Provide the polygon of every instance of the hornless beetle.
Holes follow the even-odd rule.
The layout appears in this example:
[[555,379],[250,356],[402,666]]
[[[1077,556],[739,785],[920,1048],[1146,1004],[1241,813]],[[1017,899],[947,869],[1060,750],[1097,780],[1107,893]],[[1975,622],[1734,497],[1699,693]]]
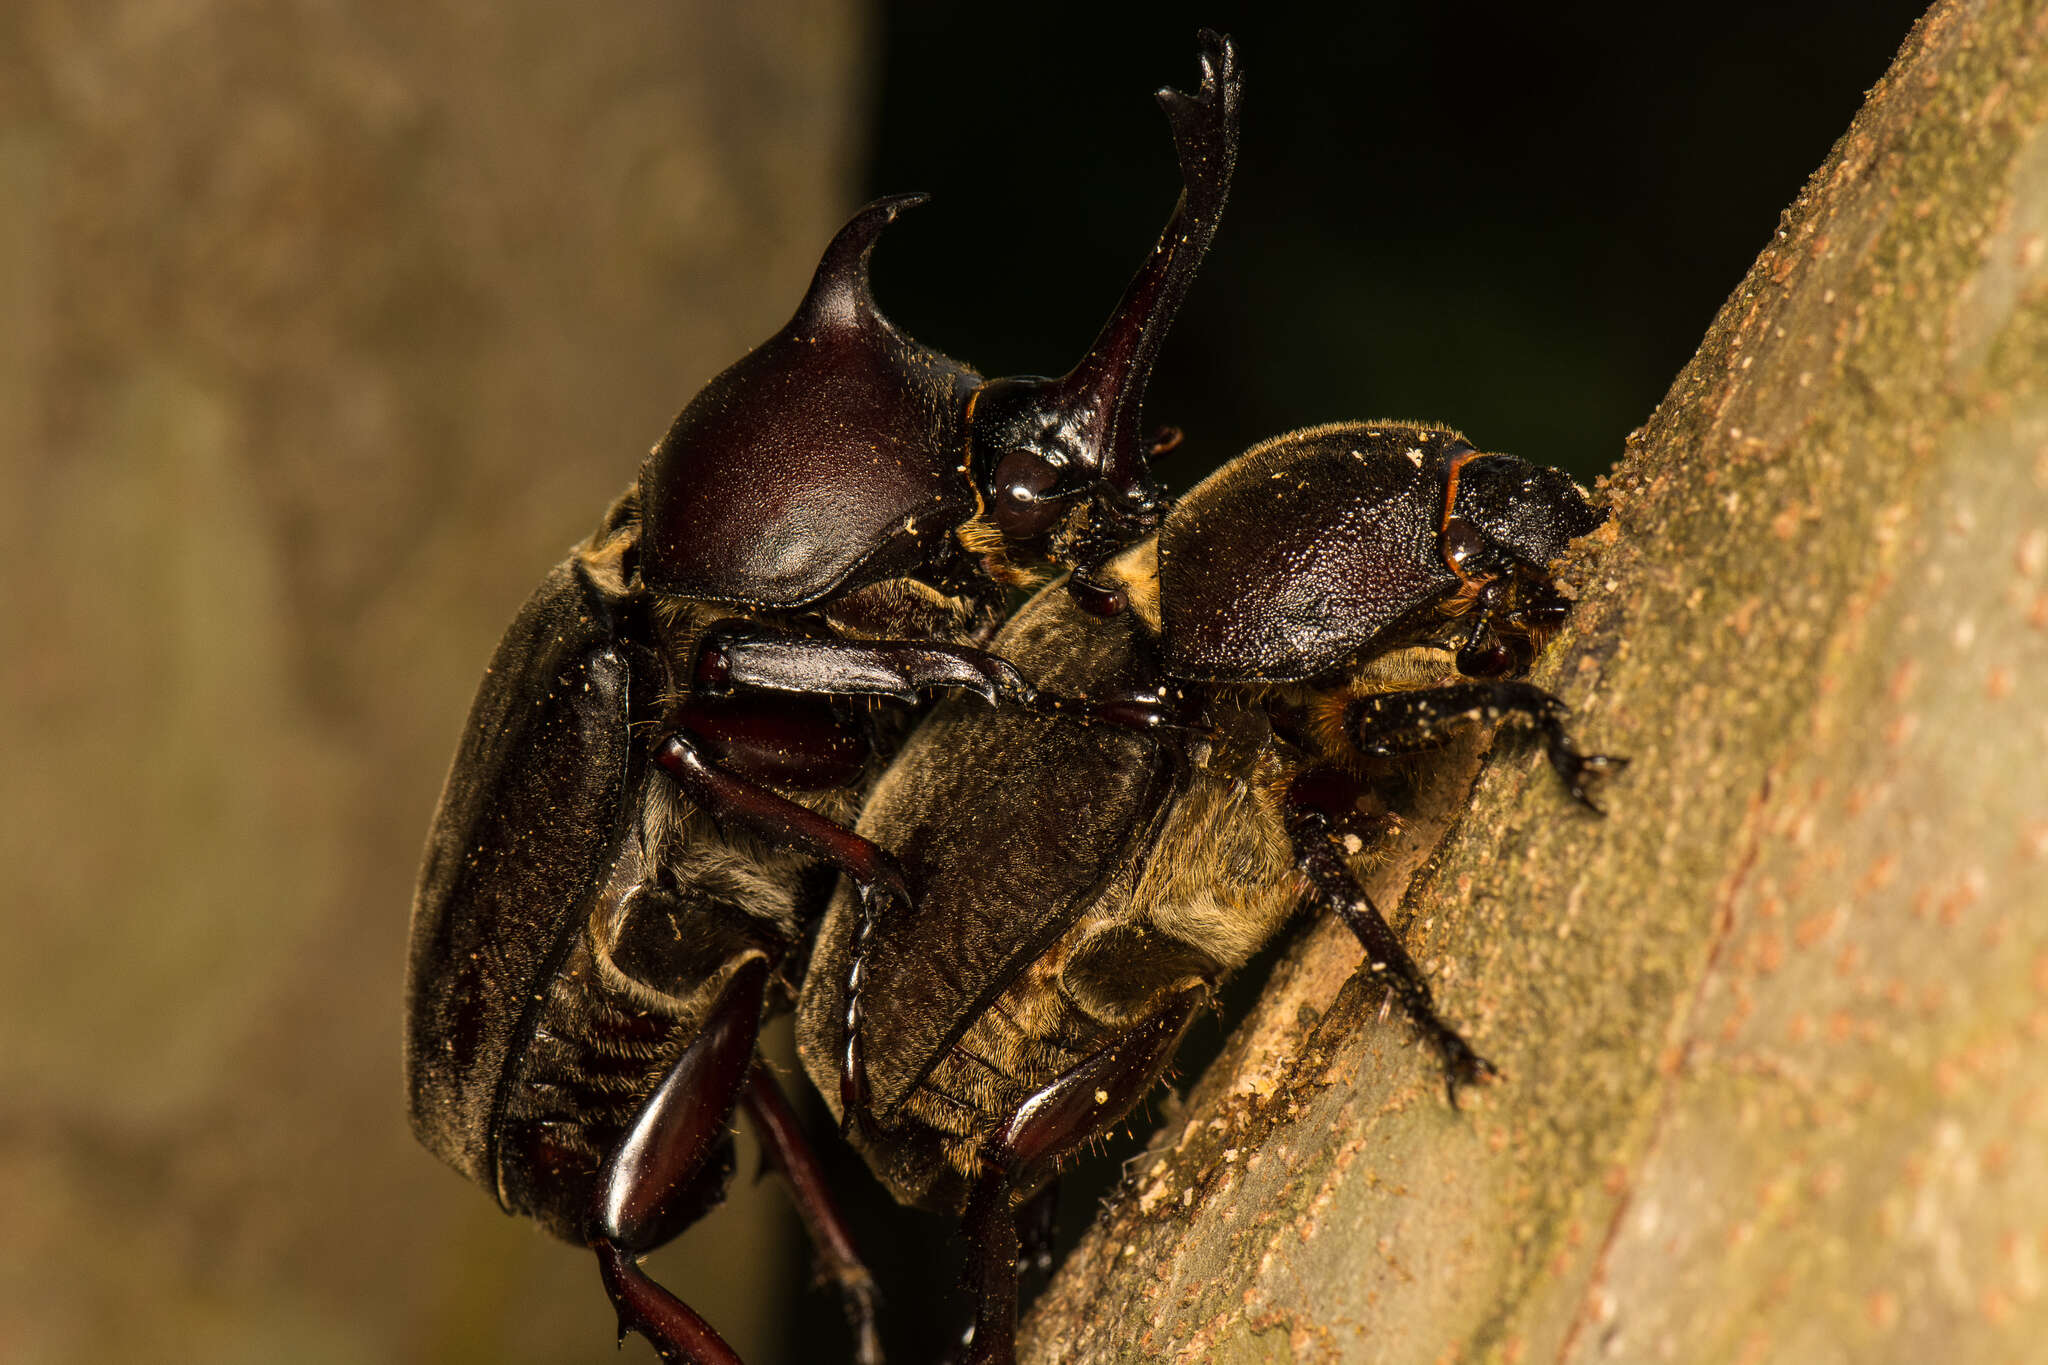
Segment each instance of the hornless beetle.
[[1590,808],[1587,779],[1619,760],[1581,754],[1565,735],[1563,703],[1518,676],[1571,609],[1545,566],[1606,518],[1562,472],[1476,451],[1455,432],[1433,426],[1375,423],[1315,427],[1255,447],[1191,490],[1150,537],[1105,566],[1104,585],[1129,605],[1118,615],[1088,613],[1055,586],[1039,593],[1003,629],[994,646],[1044,689],[1146,689],[1177,707],[1183,726],[1146,733],[945,704],[923,722],[876,786],[856,828],[897,857],[916,911],[870,924],[843,890],[821,926],[797,1011],[799,1053],[829,1102],[860,1057],[851,1034],[866,1033],[866,1107],[841,1118],[872,1169],[900,1201],[965,1215],[975,1252],[975,1362],[1010,1361],[1015,1327],[1020,1202],[1050,1183],[1064,1159],[1121,1120],[1166,1068],[1196,1005],[1271,938],[1305,899],[1341,917],[1446,1068],[1451,1095],[1492,1068],[1435,1014],[1428,987],[1356,878],[1391,824],[1401,759],[1437,746],[1456,725],[1513,717],[1536,727],[1571,794]]
[[[1161,90],[1185,184],[1172,218],[1087,355],[1066,377],[988,379],[901,334],[875,307],[867,261],[880,232],[915,196],[881,200],[860,211],[832,240],[793,319],[689,402],[594,536],[549,575],[506,632],[477,695],[429,837],[411,928],[406,1059],[413,1125],[422,1142],[515,1211],[594,1251],[623,1329],[642,1331],[668,1360],[734,1361],[716,1332],[636,1265],[720,1198],[730,1166],[730,1116],[744,1104],[791,1185],[856,1328],[862,1362],[879,1360],[871,1282],[845,1237],[775,1082],[752,1062],[762,1009],[794,995],[786,963],[805,940],[835,871],[847,873],[865,903],[906,894],[888,857],[848,829],[888,724],[869,704],[955,689],[1022,706],[1045,704],[1011,665],[985,650],[1021,557],[1070,566],[1077,599],[1099,607],[1100,564],[1155,525],[1163,509],[1138,432],[1142,395],[1157,349],[1217,225],[1235,162],[1239,84],[1230,43],[1204,32],[1197,94]],[[1102,707],[1103,718],[1148,723],[1126,700]]]

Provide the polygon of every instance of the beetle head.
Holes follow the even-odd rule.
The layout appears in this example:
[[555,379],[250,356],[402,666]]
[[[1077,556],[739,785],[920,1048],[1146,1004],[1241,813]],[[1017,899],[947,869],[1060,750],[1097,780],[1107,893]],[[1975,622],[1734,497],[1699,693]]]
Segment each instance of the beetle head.
[[1459,672],[1480,678],[1525,673],[1546,637],[1564,623],[1571,606],[1546,569],[1574,539],[1589,533],[1607,520],[1607,509],[1590,506],[1582,489],[1558,469],[1533,466],[1515,456],[1481,454],[1462,442],[1445,451],[1440,552],[1460,586],[1441,608],[1447,616],[1470,618],[1470,626],[1456,648]]
[[712,381],[680,414],[641,472],[641,566],[644,582],[659,593],[755,607],[800,608],[886,577],[919,573],[952,554],[954,533],[975,520],[976,501],[1007,549],[1089,570],[1158,522],[1166,502],[1146,469],[1147,449],[1139,437],[1140,405],[1158,348],[1220,219],[1235,161],[1240,84],[1230,40],[1205,30],[1200,39],[1201,86],[1194,95],[1161,90],[1185,185],[1165,231],[1085,357],[1063,377],[983,380],[973,371],[904,335],[875,307],[868,281],[868,259],[883,228],[923,195],[881,199],[858,212],[827,247],[805,299],[787,326]]
[[1030,377],[991,379],[972,394],[967,414],[968,468],[991,521],[1013,551],[1072,565],[1090,562],[1157,525],[1167,502],[1148,472],[1137,438],[1135,409],[1144,378],[1127,370],[1104,377],[1071,375],[1059,380]]

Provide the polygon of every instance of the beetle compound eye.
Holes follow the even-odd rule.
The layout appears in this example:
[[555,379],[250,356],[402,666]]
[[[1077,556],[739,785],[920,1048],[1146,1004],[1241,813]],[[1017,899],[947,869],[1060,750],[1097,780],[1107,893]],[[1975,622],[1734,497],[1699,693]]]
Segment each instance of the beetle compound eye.
[[1445,523],[1440,536],[1441,551],[1448,566],[1462,579],[1472,576],[1477,570],[1487,548],[1484,538],[1472,523],[1460,517],[1451,517]]
[[1058,484],[1059,471],[1038,455],[1028,451],[1016,450],[1005,456],[997,466],[993,481],[994,513],[1005,534],[1014,538],[1028,538],[1041,534],[1050,528],[1066,510],[1064,499],[1045,496]]

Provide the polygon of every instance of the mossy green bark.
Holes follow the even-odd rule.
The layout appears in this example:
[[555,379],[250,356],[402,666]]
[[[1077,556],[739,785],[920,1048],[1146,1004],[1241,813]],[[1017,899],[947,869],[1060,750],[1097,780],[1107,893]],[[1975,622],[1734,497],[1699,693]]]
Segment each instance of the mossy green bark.
[[1538,676],[1575,706],[1582,743],[1633,758],[1599,821],[1572,810],[1538,756],[1510,746],[1441,776],[1433,811],[1375,889],[1401,912],[1448,1017],[1506,1077],[1450,1110],[1432,1060],[1353,972],[1358,949],[1331,925],[1310,932],[1025,1323],[1028,1361],[2020,1360],[2038,1358],[2048,1240],[2048,373],[2048,11],[2014,0],[1937,5],[1804,191],[1606,487],[1615,520],[1565,571],[1581,605]]

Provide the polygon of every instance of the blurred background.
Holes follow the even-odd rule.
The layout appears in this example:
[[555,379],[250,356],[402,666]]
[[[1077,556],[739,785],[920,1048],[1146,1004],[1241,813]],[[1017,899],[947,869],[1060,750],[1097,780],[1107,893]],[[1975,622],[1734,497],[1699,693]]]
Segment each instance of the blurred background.
[[[1147,414],[1189,434],[1167,475],[1178,487],[1262,435],[1343,416],[1433,417],[1481,444],[1596,475],[1616,457],[1910,28],[1915,3],[1720,4],[1649,18],[1636,4],[986,7],[809,0],[561,5],[473,0],[14,0],[0,9],[0,526],[17,556],[0,610],[0,1360],[612,1361],[610,1316],[589,1258],[517,1223],[415,1146],[403,1120],[398,1041],[407,910],[420,842],[483,661],[524,595],[595,519],[694,389],[788,316],[832,227],[873,193],[931,190],[877,253],[877,295],[905,329],[991,373],[1060,371],[1077,358],[1165,219],[1178,179],[1152,88],[1192,85],[1195,27],[1232,31],[1246,72],[1245,135],[1231,210],[1163,358]],[[840,1355],[837,1303],[805,1289],[808,1255],[779,1189],[741,1184],[732,1203],[652,1263],[757,1364]],[[927,1275],[891,1282],[888,1327],[901,1361],[953,1323],[925,1263],[945,1254],[944,1229],[863,1206],[856,1214],[875,1260]]]

